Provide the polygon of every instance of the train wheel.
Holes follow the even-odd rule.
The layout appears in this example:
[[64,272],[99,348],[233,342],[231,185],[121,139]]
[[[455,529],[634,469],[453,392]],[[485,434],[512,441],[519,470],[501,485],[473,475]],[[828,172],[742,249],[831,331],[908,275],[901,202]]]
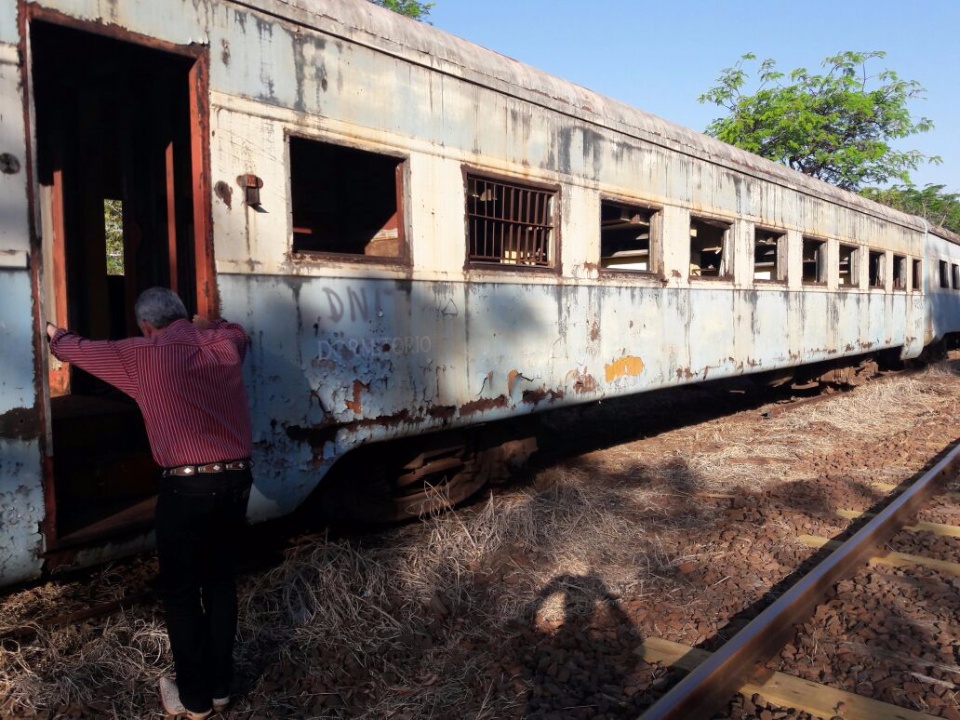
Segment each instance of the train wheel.
[[518,437],[502,430],[492,433],[481,430],[445,433],[408,440],[361,447],[344,457],[321,484],[316,500],[321,517],[332,522],[392,523],[426,516],[452,508],[473,496],[489,482],[503,482],[536,450],[536,437]]

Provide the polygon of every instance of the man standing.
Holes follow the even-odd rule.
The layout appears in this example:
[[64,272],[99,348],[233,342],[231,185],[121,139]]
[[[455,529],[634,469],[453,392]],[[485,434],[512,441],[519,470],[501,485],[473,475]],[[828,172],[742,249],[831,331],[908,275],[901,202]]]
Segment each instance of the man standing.
[[177,682],[162,677],[160,684],[161,701],[167,714],[200,720],[229,705],[238,607],[235,580],[235,549],[245,523],[246,508],[252,481],[250,456],[252,443],[250,412],[241,367],[249,342],[242,326],[220,319],[211,321],[196,315],[191,323],[181,299],[168,288],[151,288],[142,293],[135,304],[135,316],[143,337],[112,341],[89,340],[47,322],[46,332],[54,355],[117,387],[136,401],[143,415],[153,457],[163,469],[156,512],[156,536],[159,560],[158,588],[163,602]]

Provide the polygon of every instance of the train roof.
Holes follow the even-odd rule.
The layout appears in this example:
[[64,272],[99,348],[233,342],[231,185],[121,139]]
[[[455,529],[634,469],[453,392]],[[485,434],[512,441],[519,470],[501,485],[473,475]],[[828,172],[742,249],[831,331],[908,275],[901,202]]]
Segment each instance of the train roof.
[[428,25],[379,7],[366,0],[259,0],[256,5],[277,15],[360,44],[366,45],[445,74],[463,79],[556,111],[575,119],[627,135],[707,162],[716,164],[848,207],[882,217],[886,220],[922,230],[926,224],[921,218],[906,214],[810,177],[786,167],[548,73]]

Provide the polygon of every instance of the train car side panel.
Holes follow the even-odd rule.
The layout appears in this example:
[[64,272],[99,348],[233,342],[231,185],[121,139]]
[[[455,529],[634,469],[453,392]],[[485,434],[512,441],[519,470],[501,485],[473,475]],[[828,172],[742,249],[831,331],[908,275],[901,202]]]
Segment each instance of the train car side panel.
[[0,330],[0,489],[0,577],[6,583],[35,577],[40,573],[44,543],[40,528],[45,516],[40,443],[43,434],[40,418],[40,396],[36,387],[34,313],[28,219],[26,149],[20,70],[16,41],[16,11],[7,4],[0,7],[0,166]]

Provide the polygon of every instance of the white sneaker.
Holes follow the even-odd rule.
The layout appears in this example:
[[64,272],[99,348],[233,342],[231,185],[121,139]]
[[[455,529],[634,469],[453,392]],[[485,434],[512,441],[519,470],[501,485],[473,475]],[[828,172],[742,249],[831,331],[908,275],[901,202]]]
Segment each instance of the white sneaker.
[[190,711],[185,708],[180,700],[179,691],[175,682],[169,678],[161,677],[159,681],[159,692],[162,705],[167,715],[177,718],[183,717],[189,720],[204,720],[212,714],[212,710],[199,713]]
[[213,698],[212,703],[214,712],[220,712],[224,710],[229,706],[231,701],[231,697],[229,695],[221,698]]

